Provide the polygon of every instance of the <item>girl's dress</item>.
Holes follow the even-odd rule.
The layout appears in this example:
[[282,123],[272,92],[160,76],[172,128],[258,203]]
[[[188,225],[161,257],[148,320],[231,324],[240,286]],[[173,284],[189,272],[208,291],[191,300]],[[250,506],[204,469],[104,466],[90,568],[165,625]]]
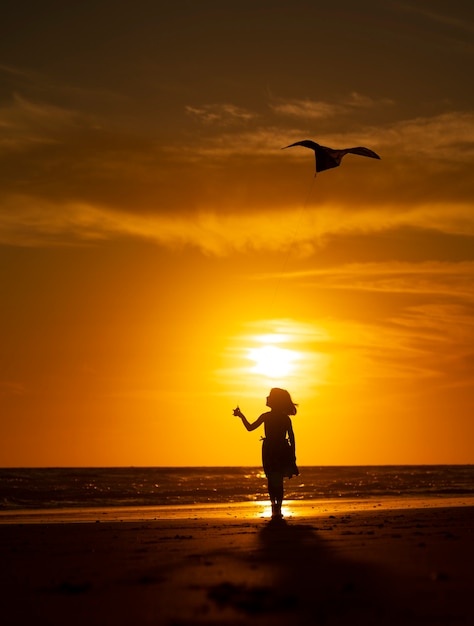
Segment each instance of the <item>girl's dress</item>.
[[294,451],[289,441],[286,436],[288,431],[291,427],[291,420],[289,416],[281,413],[270,411],[264,415],[265,438],[263,439],[262,450],[262,460],[264,471],[267,477],[273,473],[283,474],[283,476],[290,478],[294,475],[299,475],[299,471],[296,465]]

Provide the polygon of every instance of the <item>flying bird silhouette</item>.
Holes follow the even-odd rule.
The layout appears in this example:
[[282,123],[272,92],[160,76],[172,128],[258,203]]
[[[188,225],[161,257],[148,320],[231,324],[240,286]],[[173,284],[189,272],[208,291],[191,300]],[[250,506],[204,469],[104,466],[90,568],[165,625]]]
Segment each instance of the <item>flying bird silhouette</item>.
[[316,172],[320,172],[332,168],[339,166],[343,157],[349,153],[372,158],[380,159],[380,156],[370,149],[363,147],[357,147],[341,149],[335,149],[323,146],[311,140],[301,140],[283,148],[284,149],[296,146],[302,146],[314,150],[316,163]]

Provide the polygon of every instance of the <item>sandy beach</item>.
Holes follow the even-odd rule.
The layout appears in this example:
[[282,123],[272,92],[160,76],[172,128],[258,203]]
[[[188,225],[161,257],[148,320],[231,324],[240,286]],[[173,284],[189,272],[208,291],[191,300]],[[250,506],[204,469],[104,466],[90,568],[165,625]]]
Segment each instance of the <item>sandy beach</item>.
[[457,625],[474,623],[474,533],[474,500],[464,499],[393,500],[346,502],[288,502],[283,522],[269,521],[264,503],[157,510],[90,511],[55,514],[2,515],[0,527],[2,623],[8,626],[62,626],[66,625],[119,626],[210,624],[272,624]]

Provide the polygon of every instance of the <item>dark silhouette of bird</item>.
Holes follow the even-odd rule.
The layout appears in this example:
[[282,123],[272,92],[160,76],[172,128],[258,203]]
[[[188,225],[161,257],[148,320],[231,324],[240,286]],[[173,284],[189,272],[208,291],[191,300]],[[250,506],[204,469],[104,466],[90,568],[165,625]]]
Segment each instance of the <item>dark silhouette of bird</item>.
[[284,149],[296,146],[302,146],[314,150],[316,163],[316,172],[320,172],[331,168],[338,167],[341,163],[342,158],[347,154],[354,154],[371,158],[380,159],[380,156],[370,149],[363,147],[357,147],[341,149],[335,149],[323,146],[311,140],[301,140],[283,148]]

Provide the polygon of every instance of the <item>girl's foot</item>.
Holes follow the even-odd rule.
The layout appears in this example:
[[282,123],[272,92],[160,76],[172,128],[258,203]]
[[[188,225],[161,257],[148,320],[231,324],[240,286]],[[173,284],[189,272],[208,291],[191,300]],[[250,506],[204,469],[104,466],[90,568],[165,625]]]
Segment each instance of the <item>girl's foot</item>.
[[282,519],[281,507],[276,504],[272,504],[272,519]]

